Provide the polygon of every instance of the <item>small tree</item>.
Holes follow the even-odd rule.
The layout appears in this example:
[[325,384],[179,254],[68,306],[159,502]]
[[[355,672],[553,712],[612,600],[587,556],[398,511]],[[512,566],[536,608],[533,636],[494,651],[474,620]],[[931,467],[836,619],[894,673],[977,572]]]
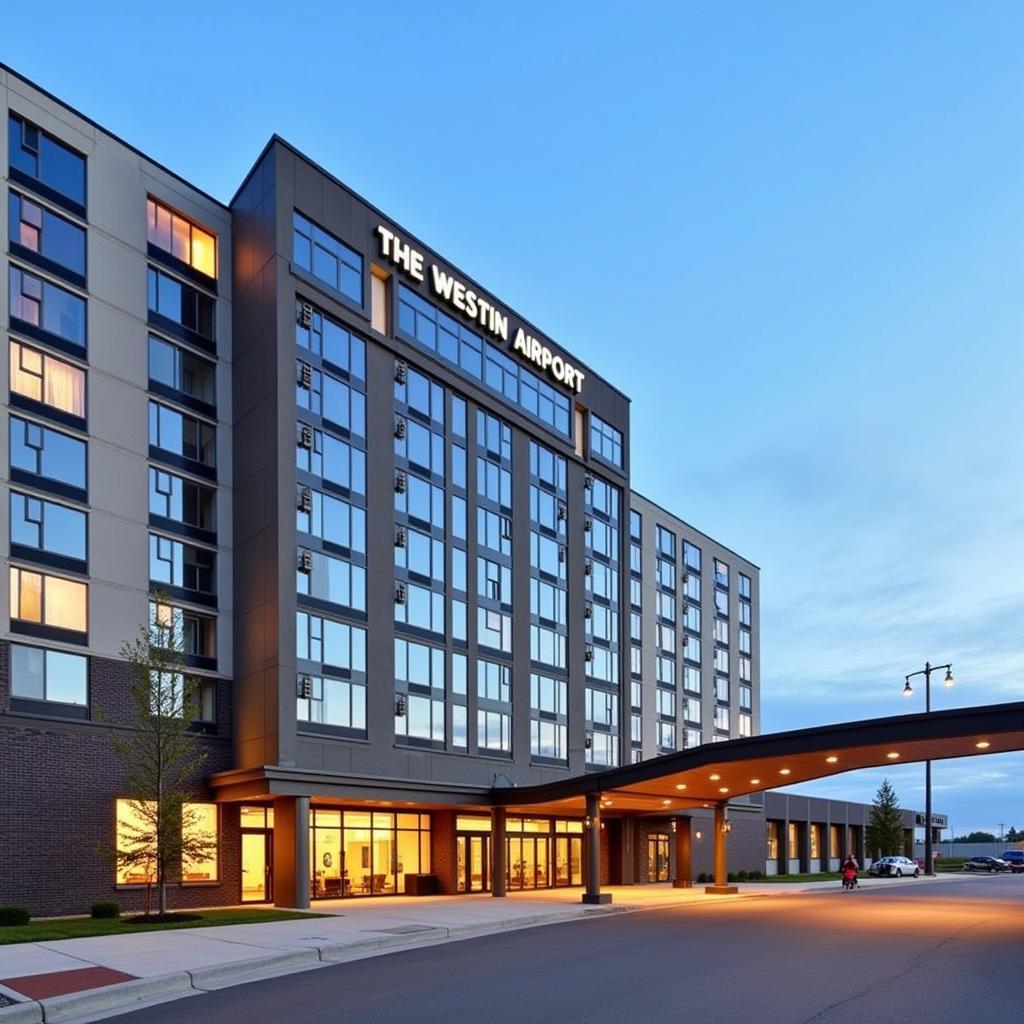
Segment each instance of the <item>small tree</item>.
[[[197,684],[185,675],[183,620],[180,612],[161,602],[158,594],[153,596],[154,614],[148,624],[141,625],[135,638],[121,646],[121,654],[132,668],[133,680],[130,692],[130,718],[127,734],[111,733],[111,744],[124,769],[124,783],[133,820],[119,821],[119,847],[108,852],[121,868],[136,868],[156,883],[158,894],[158,912],[167,913],[167,885],[180,880],[181,858],[201,861],[215,857],[216,843],[195,829],[200,816],[186,805],[193,778],[206,760],[206,752],[190,728],[197,709]],[[151,910],[148,887],[145,914]]]
[[897,797],[889,781],[885,779],[879,788],[874,799],[867,831],[868,847],[879,856],[898,855],[902,850],[904,842],[904,831]]

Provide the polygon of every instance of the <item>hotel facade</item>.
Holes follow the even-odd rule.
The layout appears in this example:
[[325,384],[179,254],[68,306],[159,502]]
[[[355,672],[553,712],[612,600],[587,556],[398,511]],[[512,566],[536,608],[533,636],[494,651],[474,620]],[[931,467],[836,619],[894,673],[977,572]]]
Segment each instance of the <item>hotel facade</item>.
[[[2,504],[9,584],[0,613],[0,902],[26,905],[36,914],[82,913],[96,899],[141,905],[149,875],[102,858],[98,848],[127,842],[132,816],[110,734],[128,730],[132,672],[120,649],[149,621],[179,625],[200,699],[193,727],[207,756],[194,781],[194,828],[216,841],[216,855],[182,864],[173,906],[204,906],[266,901],[298,907],[320,898],[493,891],[582,885],[590,817],[509,800],[510,793],[759,732],[758,567],[631,489],[629,398],[425,243],[275,136],[226,206],[8,69],[0,72],[6,224],[0,291],[7,501]],[[659,811],[603,811],[599,840],[603,880],[627,883],[676,879],[675,817],[669,799]],[[735,802],[731,866],[765,869],[765,815],[759,797]],[[692,872],[712,866],[695,846]]]

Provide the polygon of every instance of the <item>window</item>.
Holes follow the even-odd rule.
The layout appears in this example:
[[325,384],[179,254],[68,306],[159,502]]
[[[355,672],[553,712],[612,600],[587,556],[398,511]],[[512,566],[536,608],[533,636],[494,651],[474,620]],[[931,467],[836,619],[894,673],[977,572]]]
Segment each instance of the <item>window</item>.
[[[511,569],[498,563],[482,557],[478,557],[478,595],[500,604],[511,605],[512,600],[511,583]],[[545,599],[551,604],[545,603],[545,610],[549,612],[547,618],[562,621],[557,618],[558,609],[554,603],[555,599],[554,588],[547,588],[553,593],[545,593]],[[564,607],[561,615],[564,619]]]
[[85,371],[28,345],[11,339],[10,344],[10,392],[81,419],[85,417]]
[[216,253],[216,242],[213,234],[206,231],[150,197],[147,201],[147,241],[165,251],[197,271],[212,279],[217,278]]
[[11,666],[11,695],[17,698],[81,706],[88,706],[88,659],[83,656],[12,643],[10,648]]
[[363,629],[299,611],[296,615],[296,654],[298,658],[330,665],[347,672],[365,673],[366,667],[366,633]]
[[[410,519],[443,531],[445,524],[445,492],[443,487],[434,485],[413,473],[409,472],[396,479],[395,510],[406,515]],[[454,510],[459,507],[456,503],[461,501],[464,514],[465,503],[463,499],[453,498],[453,533],[465,539],[465,529],[458,531],[455,519]]]
[[752,623],[752,607],[749,602],[741,600],[738,606],[740,623],[745,626],[750,627]]
[[701,674],[700,669],[690,665],[685,665],[683,672],[683,688],[688,692],[700,695],[701,691]]
[[642,538],[642,515],[634,510],[630,510],[630,539],[640,542]]
[[361,381],[365,380],[365,358],[366,344],[364,340],[351,332],[307,302],[299,300],[300,309],[296,331],[296,342],[299,347],[322,356],[324,362],[341,371],[347,376]]
[[699,573],[701,569],[701,549],[693,545],[688,542],[684,541],[683,545],[684,555],[684,563],[687,568]]
[[216,619],[165,603],[150,602],[150,621],[153,626],[158,625],[170,629],[181,638],[185,655],[212,659],[216,658]]
[[748,737],[752,735],[752,717],[748,714],[742,713],[738,715],[738,735],[742,737]]
[[87,631],[88,588],[85,583],[46,574],[38,573],[12,566],[10,570],[10,617],[15,620],[83,633]]
[[749,682],[751,679],[751,658],[742,656],[739,659],[739,673],[740,679]]
[[215,376],[215,365],[166,340],[149,335],[149,380],[213,406],[216,401]]
[[714,566],[714,575],[716,584],[727,588],[729,584],[729,566],[717,558],[713,560]]
[[84,490],[86,486],[86,443],[66,435],[11,415],[10,420],[10,459],[12,467],[37,476],[56,481]]
[[398,585],[403,588],[404,600],[395,602],[395,621],[424,630],[443,635],[445,631],[445,600],[444,593],[408,582]]
[[428,474],[432,474],[444,480],[445,475],[445,446],[443,434],[432,431],[424,425],[410,418],[400,419],[396,425],[396,436],[394,445],[395,455]]
[[480,546],[489,548],[502,555],[511,555],[511,540],[512,532],[510,519],[484,508],[478,507],[477,512],[477,539]]
[[531,674],[531,754],[536,757],[565,760],[567,755],[567,682],[543,675]]
[[296,400],[298,407],[309,410],[350,435],[365,437],[365,419],[366,399],[363,393],[329,372],[312,367],[300,360],[297,364]]
[[774,860],[778,858],[778,821],[766,821],[766,858],[770,860]]
[[307,487],[300,487],[298,497],[298,507],[295,525],[299,531],[322,539],[341,548],[358,553],[366,553],[366,514],[365,510],[338,497]]
[[300,566],[296,573],[296,592],[359,611],[366,611],[366,569],[345,560],[320,552],[299,548],[299,558],[309,555],[311,569],[307,572]]
[[716,671],[726,674],[729,672],[729,653],[726,649],[716,648],[714,652],[714,666]]
[[211,467],[215,466],[215,428],[209,424],[150,400],[149,405],[149,441],[150,445],[192,461]]
[[714,638],[716,642],[727,646],[729,642],[729,623],[725,620],[717,618],[714,622]]
[[215,338],[215,300],[192,287],[150,266],[147,272],[148,310],[212,343]]
[[484,607],[478,607],[477,640],[479,645],[505,652],[511,652],[512,616]]
[[[117,864],[115,882],[120,885],[150,884],[156,881],[155,859],[147,856],[147,851],[155,846],[154,833],[157,806],[155,802],[118,799],[116,803],[116,845],[120,855]],[[213,804],[198,804],[184,803],[182,809],[183,846],[191,850],[191,855],[182,855],[181,880],[185,882],[213,882],[219,879],[217,850],[218,828],[217,806]]]
[[183,809],[183,836],[186,846],[182,857],[181,874],[182,883],[218,881],[217,841],[218,837],[218,809],[216,804],[184,804]]
[[86,237],[85,230],[46,208],[12,191],[9,194],[9,238],[11,242],[82,279],[86,269]]
[[623,464],[622,459],[622,432],[618,430],[591,412],[590,418],[591,432],[591,453],[597,455],[621,469]]
[[742,573],[739,573],[739,593],[741,597],[749,600],[751,597],[751,578]]
[[656,530],[657,542],[657,546],[659,553],[669,558],[674,560],[676,556],[676,537],[674,533],[665,529],[659,525]]
[[468,376],[478,381],[565,437],[571,437],[569,418],[569,399],[537,376],[408,288],[399,285],[399,332],[433,352]]
[[149,469],[149,513],[207,531],[214,531],[216,527],[216,491],[152,466]]
[[730,699],[730,686],[728,677],[720,676],[716,676],[715,681],[715,700],[722,703],[728,704]]
[[86,349],[86,301],[76,294],[12,265],[9,269],[10,313],[12,320],[19,320],[64,341],[78,349]]
[[366,494],[366,452],[326,431],[317,429],[299,420],[296,426],[296,465],[298,469],[316,476],[339,487],[356,494]]
[[565,635],[555,630],[531,623],[530,630],[531,651],[530,656],[532,661],[539,662],[560,669],[566,669],[566,639]]
[[367,686],[346,679],[335,679],[330,676],[299,676],[299,693],[309,693],[308,697],[299,696],[296,707],[296,717],[301,722],[313,722],[319,725],[333,725],[345,729],[357,729],[362,732],[367,732]]
[[658,688],[657,693],[657,711],[660,716],[671,719],[675,719],[676,715],[676,694],[668,690]]
[[395,563],[397,567],[406,569],[408,573],[441,584],[445,583],[445,547],[444,542],[418,530],[407,528],[405,532],[405,545],[395,547]]
[[361,307],[363,303],[363,263],[361,255],[296,211],[293,216],[293,257],[296,265],[308,272]]
[[716,730],[727,733],[729,730],[730,712],[728,707],[716,706],[714,709],[714,726]]
[[442,649],[402,639],[396,638],[394,643],[396,692],[399,696],[396,706],[395,723],[396,735],[443,744],[445,735],[445,653]]
[[9,140],[8,151],[11,168],[41,186],[46,193],[70,202],[75,208],[84,208],[86,200],[86,158],[19,115],[9,113]]
[[747,655],[751,654],[751,634],[749,630],[741,629],[739,632],[739,649],[742,654]]
[[200,548],[161,536],[149,534],[149,573],[152,582],[178,587],[204,594],[211,595],[216,593],[215,552]]
[[668,722],[660,721],[656,723],[658,748],[666,750],[675,750],[676,727],[674,723]]
[[511,752],[511,716],[507,714],[479,709],[477,717],[478,748],[483,751],[492,751]]
[[84,512],[49,501],[10,491],[10,538],[12,545],[17,544],[40,551],[82,561],[86,560],[86,528],[87,518]]
[[714,593],[715,610],[717,615],[727,618],[729,613],[729,602],[728,593],[722,590],[716,589]]

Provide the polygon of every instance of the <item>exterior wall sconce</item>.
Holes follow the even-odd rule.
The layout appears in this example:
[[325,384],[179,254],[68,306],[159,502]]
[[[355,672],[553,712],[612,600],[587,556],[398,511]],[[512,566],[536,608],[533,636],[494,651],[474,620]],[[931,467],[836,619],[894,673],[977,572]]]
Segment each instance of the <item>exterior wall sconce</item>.
[[672,832],[675,833],[677,832],[677,823],[676,819],[672,819],[670,827]]
[[702,832],[701,830],[697,830],[694,834],[697,840],[701,840],[702,838]]
[[584,827],[589,830],[593,827],[593,823],[590,816],[586,816],[584,819]]
[[723,822],[722,828],[722,832],[727,833],[731,832],[732,828],[732,823],[728,819]]

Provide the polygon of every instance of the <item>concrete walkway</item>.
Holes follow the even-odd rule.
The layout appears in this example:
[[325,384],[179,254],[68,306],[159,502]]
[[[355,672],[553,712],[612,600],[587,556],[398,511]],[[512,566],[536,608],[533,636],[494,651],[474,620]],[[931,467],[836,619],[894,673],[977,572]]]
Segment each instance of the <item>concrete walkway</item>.
[[[483,895],[318,901],[312,910],[329,916],[276,922],[136,933],[0,946],[0,993],[19,1002],[0,1008],[0,1024],[67,1021],[79,1024],[155,1003],[255,980],[407,949],[515,929],[648,909],[700,904],[724,904],[743,898],[839,888],[838,880],[821,882],[742,884],[738,896],[706,895],[702,886],[678,890],[666,885],[604,887],[613,897],[612,904],[596,906],[581,905],[579,888],[514,894],[502,900]],[[939,882],[935,880],[863,879],[864,889]]]

